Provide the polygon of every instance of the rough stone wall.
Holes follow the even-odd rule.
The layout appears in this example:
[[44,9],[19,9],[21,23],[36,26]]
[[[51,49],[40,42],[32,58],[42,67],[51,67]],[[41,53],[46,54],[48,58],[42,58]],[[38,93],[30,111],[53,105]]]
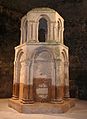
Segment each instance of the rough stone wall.
[[[82,97],[87,98],[87,83],[86,79],[87,75],[87,50],[86,52],[87,46],[87,1],[85,0],[34,0],[36,1],[29,0],[31,1],[27,0],[23,1],[24,0],[20,0],[16,2],[15,0],[0,0],[0,4],[2,5],[0,8],[0,78],[0,97],[6,97],[11,96],[12,85],[13,73],[13,69],[14,51],[14,47],[18,45],[19,43],[20,37],[19,39],[20,29],[20,20],[21,16],[25,15],[29,10],[36,7],[40,7],[44,6],[46,7],[50,7],[58,11],[59,14],[64,18],[65,22],[65,31],[64,35],[65,39],[65,43],[70,49],[70,79],[75,81],[75,85],[70,87],[74,87],[73,90],[77,87],[79,91],[77,91],[79,97]],[[16,11],[16,12],[13,11],[17,10]]]
[[14,53],[14,47],[18,45],[19,43],[19,24],[18,19],[16,22],[16,19],[14,19],[10,16],[7,15],[6,12],[2,12],[1,14],[0,12],[0,97],[10,97],[12,93],[12,87],[13,73],[13,69]]

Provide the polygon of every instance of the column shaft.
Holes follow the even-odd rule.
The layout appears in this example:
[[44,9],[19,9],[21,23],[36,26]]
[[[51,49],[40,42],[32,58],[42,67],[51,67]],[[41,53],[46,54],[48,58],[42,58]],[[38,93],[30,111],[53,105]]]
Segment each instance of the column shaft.
[[30,40],[30,36],[29,31],[30,33],[29,28],[29,20],[27,23],[27,42],[31,41]]
[[22,61],[21,66],[20,79],[20,98],[21,102],[25,103],[29,102],[28,101],[29,92],[28,94],[29,91],[29,87],[27,83],[27,77],[28,79],[27,74],[27,66],[26,62],[27,61],[23,62]]
[[32,38],[35,43],[36,38],[35,40],[35,33],[36,35],[35,30],[35,23],[33,21],[33,38]]
[[53,37],[53,23],[51,23],[50,28],[50,40],[54,40]]
[[64,85],[62,83],[62,79],[63,81],[62,76],[62,69],[61,65],[62,61],[59,59],[60,60],[56,61],[56,100],[59,102],[63,101],[64,89]]
[[57,39],[57,30],[56,23],[54,23],[53,27],[54,25],[53,31],[54,29],[53,34],[54,38],[52,39],[56,41]]
[[18,68],[16,63],[14,61],[14,74],[13,87],[13,99],[18,99],[19,97],[19,84],[18,77],[19,79],[18,75],[19,71],[18,73]]

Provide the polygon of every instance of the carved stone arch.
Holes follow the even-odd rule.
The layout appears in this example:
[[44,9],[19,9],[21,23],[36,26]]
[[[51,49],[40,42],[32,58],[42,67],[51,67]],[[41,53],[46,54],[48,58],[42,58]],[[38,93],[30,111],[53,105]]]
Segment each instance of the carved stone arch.
[[64,48],[62,51],[62,54],[63,52],[65,63],[68,59],[67,54]]
[[19,61],[20,58],[23,53],[23,50],[21,48],[17,53],[15,57],[16,57],[15,60],[16,62]]
[[16,74],[16,79],[19,84],[20,80],[20,76],[21,64],[21,60],[24,53],[23,53],[22,49],[20,50],[19,50],[16,56],[15,66],[16,64],[15,69],[16,67],[15,71],[16,73],[15,76]]
[[49,23],[51,21],[49,16],[45,13],[46,14],[40,14],[38,18],[36,20],[37,24],[41,18],[42,18],[46,19]]
[[64,66],[66,57],[65,59],[65,53],[63,52],[61,52],[61,61],[62,71],[64,75],[64,68],[65,70]]
[[66,57],[65,59],[65,53],[63,52],[61,52],[61,61],[64,62],[65,62]]
[[22,45],[23,43],[27,42],[27,30],[28,22],[27,17],[25,17],[22,22],[21,25],[21,41]]
[[61,28],[62,26],[63,28],[62,23],[62,22],[60,18],[58,18],[59,27]]
[[62,38],[63,40],[62,36],[63,38],[62,34],[63,36],[63,30],[62,32],[63,25],[61,19],[58,19],[57,24],[58,24],[57,29],[57,33],[58,41],[61,42],[62,42]]
[[63,68],[63,73],[64,77],[63,75],[64,86],[65,84],[64,89],[64,96],[65,98],[69,97],[69,70],[68,57],[66,52],[64,48],[61,53],[64,59],[63,63],[62,61],[63,65],[61,66],[63,66],[62,70]]
[[63,49],[61,53],[61,60],[63,64],[64,68],[64,71],[65,69],[66,71],[65,66],[67,63],[68,58],[67,60],[67,54],[65,50]]
[[55,56],[52,50],[49,48],[42,46],[40,47],[35,49],[31,56],[31,60],[32,62],[30,64],[30,70],[33,64],[35,59],[38,55],[39,54],[43,52],[48,52],[50,55],[54,63],[55,66]]
[[23,52],[21,48],[16,55],[15,61],[14,64],[14,75],[13,88],[13,97],[18,99],[19,97],[20,83],[20,73],[21,65],[20,60],[23,54]]
[[[51,21],[48,15],[44,14],[41,14],[36,21],[37,23],[37,31],[39,31],[39,22],[41,19],[45,19],[47,22],[47,36],[46,41],[49,40],[49,36],[50,26],[50,21]],[[37,36],[37,38],[38,38],[38,37]]]
[[[51,84],[49,85],[55,85],[55,67],[54,69],[55,66],[54,55],[51,49],[49,48],[44,47],[40,47],[36,49],[35,49],[31,57],[31,63],[29,67],[29,72],[30,70],[29,74],[30,73],[29,81],[30,85],[34,85],[34,79],[38,79],[39,78],[43,80],[43,79],[48,78],[46,79],[50,80],[50,82]],[[36,67],[39,66],[40,66],[41,70],[40,68],[41,74],[39,75],[37,75],[38,71],[36,70],[40,69]],[[45,67],[46,69],[46,71],[42,69]],[[46,74],[47,71],[48,74]],[[46,54],[46,58],[45,56]]]
[[46,51],[51,55],[52,59],[54,59],[54,55],[53,51],[49,48],[42,46],[36,49],[35,50],[33,56],[34,59],[36,56],[36,54],[38,54],[42,52]]
[[[29,82],[30,85],[34,85],[35,84],[34,82],[37,78],[37,83],[39,79],[41,81],[43,81],[45,78],[46,82],[48,80],[50,83],[49,87],[50,85],[50,89],[51,91],[51,87],[54,86],[56,81],[55,82],[55,78],[56,80],[55,75],[56,77],[55,72],[55,67],[54,69],[55,65],[55,61],[54,58],[55,60],[53,52],[52,53],[50,48],[42,47],[38,47],[40,48],[36,48],[32,55],[31,59],[31,63],[29,69],[30,72],[28,73],[30,73]],[[54,95],[53,93],[52,95]],[[50,93],[51,95],[51,92]],[[50,99],[51,101],[51,98]]]

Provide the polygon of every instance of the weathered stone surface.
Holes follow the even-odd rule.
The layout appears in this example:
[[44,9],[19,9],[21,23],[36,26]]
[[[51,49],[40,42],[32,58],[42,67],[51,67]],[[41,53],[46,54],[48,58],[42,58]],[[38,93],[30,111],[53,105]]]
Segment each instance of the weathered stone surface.
[[[13,91],[13,96],[11,100],[9,100],[9,106],[15,109],[20,112],[29,113],[47,113],[45,112],[52,113],[50,112],[60,113],[65,112],[75,104],[69,99],[69,60],[68,47],[64,45],[63,40],[64,23],[64,19],[55,11],[53,9],[47,8],[36,8],[28,12],[21,20],[21,36],[20,43],[21,44],[16,47],[15,48],[14,69]],[[38,103],[35,102],[44,103],[39,106],[40,107],[34,106]],[[49,42],[47,41],[52,41],[51,40],[55,42]],[[42,30],[45,32],[40,32]]]
[[43,113],[48,114],[50,113],[53,114],[51,113],[55,114],[59,113],[63,113],[67,111],[72,107],[75,105],[75,101],[71,99],[67,100],[66,100],[61,104],[55,103],[57,104],[45,103],[41,103],[27,104],[20,103],[20,101],[16,100],[11,100],[10,98],[9,102],[8,106],[9,104],[9,107],[13,108],[19,112],[21,113],[36,114],[45,114]]

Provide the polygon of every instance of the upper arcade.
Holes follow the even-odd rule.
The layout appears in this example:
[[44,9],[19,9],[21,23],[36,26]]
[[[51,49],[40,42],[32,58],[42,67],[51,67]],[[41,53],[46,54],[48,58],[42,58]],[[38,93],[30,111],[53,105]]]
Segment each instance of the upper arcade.
[[45,42],[54,43],[52,42],[58,43],[62,43],[63,45],[63,38],[64,24],[64,20],[55,10],[48,8],[36,8],[34,9],[29,12],[23,17],[22,16],[21,25],[21,39],[20,44],[26,43],[30,43]]

